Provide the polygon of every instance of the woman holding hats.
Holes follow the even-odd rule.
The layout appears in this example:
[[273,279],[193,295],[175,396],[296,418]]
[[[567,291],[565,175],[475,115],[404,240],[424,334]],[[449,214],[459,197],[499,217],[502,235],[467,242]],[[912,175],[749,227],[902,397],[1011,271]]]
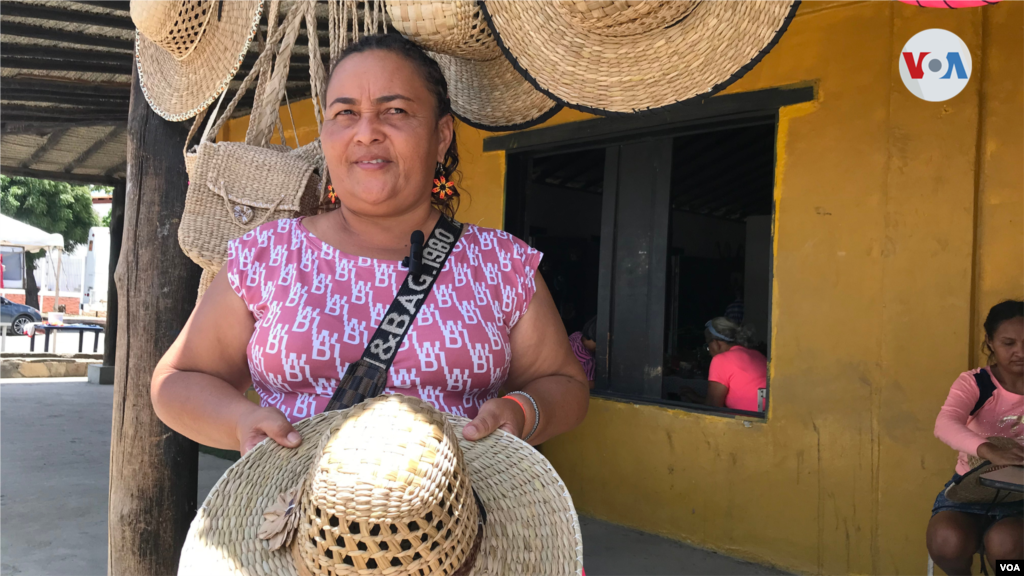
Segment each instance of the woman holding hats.
[[[454,222],[459,195],[452,182],[459,163],[448,85],[438,63],[401,35],[374,35],[349,46],[336,61],[327,82],[321,142],[332,185],[332,208],[317,216],[268,222],[230,243],[228,261],[201,298],[190,319],[153,374],[151,393],[155,413],[171,428],[204,445],[242,451],[243,457],[224,474],[198,512],[182,551],[178,574],[437,574],[442,576],[517,574],[582,574],[582,547],[579,523],[566,487],[542,455],[530,447],[576,427],[587,413],[588,379],[574,356],[551,296],[537,270],[542,254],[507,233]],[[251,385],[261,399],[258,406],[244,396]]]
[[971,574],[973,557],[983,542],[986,555],[993,561],[1024,558],[1024,501],[1011,493],[982,493],[974,479],[992,466],[1024,465],[1024,302],[1009,300],[992,307],[984,323],[985,335],[984,347],[989,356],[988,366],[963,372],[953,384],[936,420],[934,435],[959,453],[954,476],[936,497],[927,531],[927,543],[930,558],[949,575]]
[[[401,260],[410,253],[410,234],[418,229],[426,233],[456,212],[458,193],[450,183],[459,163],[447,84],[436,62],[410,41],[398,35],[370,36],[347,49],[336,63],[328,80],[321,142],[339,207],[318,216],[269,222],[231,243],[228,262],[201,299],[188,323],[155,370],[151,393],[156,412],[169,427],[205,445],[247,452],[267,436],[283,446],[297,447],[303,440],[292,424],[323,411],[351,364],[358,360],[408,272]],[[439,410],[472,419],[462,432],[468,440],[480,439],[500,428],[535,445],[575,427],[586,415],[588,382],[573,354],[549,292],[536,271],[542,255],[505,232],[465,225],[395,355],[388,374],[385,393],[417,396]],[[260,407],[248,401],[243,393],[252,385],[260,397]],[[513,392],[497,398],[500,387]]]

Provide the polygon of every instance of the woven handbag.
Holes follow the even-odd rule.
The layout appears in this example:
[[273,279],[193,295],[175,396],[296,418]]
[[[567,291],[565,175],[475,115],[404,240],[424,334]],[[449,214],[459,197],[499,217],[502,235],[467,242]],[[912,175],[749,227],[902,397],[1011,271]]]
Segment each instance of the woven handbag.
[[[291,53],[304,16],[310,41],[310,66],[314,103],[319,127],[322,123],[320,112],[325,75],[316,40],[314,2],[305,0],[295,4],[280,25],[269,36],[266,46],[232,100],[216,120],[212,118],[197,147],[185,153],[189,182],[184,210],[178,234],[179,243],[184,253],[204,269],[199,290],[200,297],[227,259],[228,243],[266,222],[315,213],[322,197],[325,166],[319,140],[294,150],[286,146],[268,144],[275,126],[280,126],[279,107],[284,93]],[[256,79],[269,74],[271,61],[277,55],[269,80],[258,84],[245,142],[214,142],[213,139],[235,108],[243,95]],[[200,116],[193,125],[187,141],[191,139],[201,122]]]

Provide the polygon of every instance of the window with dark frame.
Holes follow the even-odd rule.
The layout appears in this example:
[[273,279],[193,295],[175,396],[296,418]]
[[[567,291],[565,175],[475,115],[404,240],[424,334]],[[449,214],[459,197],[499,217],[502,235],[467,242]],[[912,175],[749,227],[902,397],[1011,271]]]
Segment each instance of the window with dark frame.
[[[774,197],[775,137],[779,106],[814,100],[812,85],[717,97],[663,116],[661,125],[648,116],[602,119],[486,139],[485,150],[506,150],[506,199],[505,228],[543,251],[558,253],[541,272],[548,284],[572,286],[568,300],[560,293],[555,298],[569,334],[587,321],[594,299],[593,280],[596,274],[597,362],[595,395],[628,401],[679,407],[730,416],[764,417],[764,413],[715,408],[704,404],[710,358],[704,345],[704,323],[717,316],[730,316],[754,327],[758,349],[769,358]],[[573,243],[588,237],[587,257],[575,268],[562,268]],[[586,194],[586,201],[564,203],[570,194]],[[572,276],[572,281],[563,283],[557,276]],[[592,254],[598,252],[596,271]]]

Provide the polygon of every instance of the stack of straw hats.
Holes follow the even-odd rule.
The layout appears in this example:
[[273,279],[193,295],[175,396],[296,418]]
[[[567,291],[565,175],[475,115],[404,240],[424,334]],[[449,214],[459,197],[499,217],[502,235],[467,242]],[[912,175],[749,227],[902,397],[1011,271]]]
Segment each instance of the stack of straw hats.
[[[454,113],[469,125],[488,130],[518,130],[542,123],[564,106],[604,115],[628,114],[661,109],[692,98],[711,95],[743,76],[775,46],[795,14],[799,0],[567,0],[526,2],[511,0],[390,0],[386,3],[392,26],[427,50],[446,74]],[[176,121],[190,118],[208,106],[225,88],[237,72],[260,21],[262,0],[179,0],[160,2],[132,1],[131,14],[138,29],[137,60],[143,90],[152,108],[165,118]]]
[[428,1],[389,1],[386,5],[393,27],[425,49],[439,64],[448,82],[453,111],[459,119],[472,126],[487,130],[516,130],[539,124],[554,115],[561,107],[554,101],[532,87],[513,67],[500,50],[477,2],[469,0]]
[[480,2],[453,0],[445,1],[388,1],[388,10],[395,28],[432,53],[447,75],[456,114],[471,125],[492,130],[525,128],[544,121],[563,105],[602,115],[630,114],[658,110],[693,98],[714,94],[746,74],[774,47],[794,16],[799,2],[779,0],[576,0],[542,1],[489,0]]
[[712,94],[731,84],[756,65],[779,40],[795,13],[798,2],[773,0],[674,0],[618,1],[570,0],[551,2],[523,2],[499,0],[484,3],[485,15],[502,49],[515,66],[537,89],[571,107],[604,115],[642,112],[666,107],[692,98]]

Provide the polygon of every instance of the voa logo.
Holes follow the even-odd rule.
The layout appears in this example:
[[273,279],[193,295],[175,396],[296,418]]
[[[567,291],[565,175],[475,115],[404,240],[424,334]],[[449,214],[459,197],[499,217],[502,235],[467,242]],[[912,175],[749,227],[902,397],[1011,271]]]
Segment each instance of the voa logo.
[[899,63],[900,74],[904,84],[911,93],[921,99],[932,102],[939,102],[947,100],[959,94],[967,84],[970,78],[972,67],[971,55],[966,45],[957,35],[942,29],[929,29],[918,33],[908,40],[900,54]]

